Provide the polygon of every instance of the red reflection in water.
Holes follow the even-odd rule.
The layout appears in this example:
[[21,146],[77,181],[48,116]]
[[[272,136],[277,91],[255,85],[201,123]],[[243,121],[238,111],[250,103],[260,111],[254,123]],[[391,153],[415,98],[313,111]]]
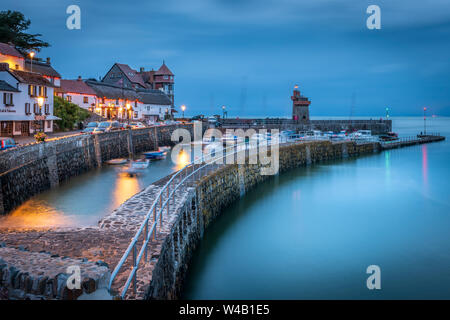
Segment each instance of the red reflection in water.
[[425,187],[428,188],[428,159],[427,150],[427,146],[428,145],[424,144],[422,146],[422,168],[423,182]]

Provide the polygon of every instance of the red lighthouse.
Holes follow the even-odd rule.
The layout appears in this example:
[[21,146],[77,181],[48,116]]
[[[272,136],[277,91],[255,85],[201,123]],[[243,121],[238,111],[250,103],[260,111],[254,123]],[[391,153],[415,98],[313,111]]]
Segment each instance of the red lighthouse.
[[293,102],[293,120],[304,122],[309,122],[309,106],[311,102],[305,97],[301,95],[297,85],[295,85],[291,99]]

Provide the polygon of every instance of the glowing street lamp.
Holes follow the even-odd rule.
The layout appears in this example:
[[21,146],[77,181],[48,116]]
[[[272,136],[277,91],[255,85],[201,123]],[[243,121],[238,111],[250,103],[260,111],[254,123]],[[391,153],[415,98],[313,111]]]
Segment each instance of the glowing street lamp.
[[386,107],[386,118],[388,121],[389,117],[389,107]]
[[40,130],[43,131],[42,119],[41,117],[42,111],[42,107],[44,103],[44,97],[40,96],[36,98],[38,99],[37,100],[39,107],[39,113],[40,119],[39,117]]
[[32,72],[32,68],[33,58],[35,54],[35,52],[31,51],[29,54],[29,55],[31,59],[30,62],[31,60],[31,67],[30,72]]
[[183,114],[183,120],[184,118],[184,112],[186,108],[186,107],[187,106],[183,105],[182,104],[181,109],[183,113],[182,116]]
[[223,114],[223,118],[225,118],[225,112],[226,106],[224,105],[222,106]]

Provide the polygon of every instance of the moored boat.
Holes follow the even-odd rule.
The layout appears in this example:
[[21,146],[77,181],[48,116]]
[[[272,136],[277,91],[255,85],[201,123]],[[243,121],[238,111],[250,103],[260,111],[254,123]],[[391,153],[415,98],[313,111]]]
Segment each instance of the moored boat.
[[124,158],[119,158],[115,159],[107,160],[106,163],[112,165],[121,165],[127,163],[128,160]]
[[148,168],[149,164],[149,160],[147,159],[141,159],[139,160],[135,160],[131,162],[131,166],[129,166],[133,169],[144,169]]
[[160,160],[165,158],[166,154],[166,152],[157,150],[159,151],[155,151],[145,152],[143,153],[144,155],[147,159],[156,160]]

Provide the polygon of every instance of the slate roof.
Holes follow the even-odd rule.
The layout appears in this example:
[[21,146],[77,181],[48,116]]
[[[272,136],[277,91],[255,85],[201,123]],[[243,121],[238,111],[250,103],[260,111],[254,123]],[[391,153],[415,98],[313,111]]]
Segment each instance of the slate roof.
[[73,80],[67,80],[61,79],[60,89],[57,89],[58,92],[73,93],[96,95],[96,91],[95,91],[81,79]]
[[18,92],[20,92],[21,91],[16,88],[7,83],[6,81],[0,80],[0,91]]
[[164,61],[162,65],[155,73],[155,75],[169,75],[173,76],[174,75],[170,70],[165,64],[165,62]]
[[142,87],[146,87],[146,86],[141,76],[137,71],[132,69],[132,68],[125,64],[121,64],[117,63],[116,64],[119,68],[132,83],[136,83],[142,86]]
[[31,61],[27,59],[25,61],[25,70],[30,71],[31,71],[32,68],[32,72],[39,73],[46,76],[52,77],[56,77],[61,78],[61,76],[51,65],[44,62],[41,62],[33,60],[32,67],[31,69]]
[[172,101],[171,100],[165,93],[160,90],[148,89],[144,90],[138,90],[138,95],[141,97],[140,102],[141,100],[144,104],[161,105],[172,105]]
[[8,71],[20,81],[20,82],[28,84],[41,85],[49,87],[55,87],[54,85],[40,74],[32,72],[21,71],[17,70],[12,70],[12,69]]
[[111,99],[125,99],[133,101],[133,100],[137,100],[141,101],[139,96],[134,89],[123,88],[119,86],[107,83],[94,80],[88,80],[84,82],[91,88],[92,88],[96,95],[101,98],[106,97],[104,98]]
[[13,56],[21,58],[24,58],[22,54],[12,45],[5,43],[1,43],[0,41],[0,53],[6,55]]

